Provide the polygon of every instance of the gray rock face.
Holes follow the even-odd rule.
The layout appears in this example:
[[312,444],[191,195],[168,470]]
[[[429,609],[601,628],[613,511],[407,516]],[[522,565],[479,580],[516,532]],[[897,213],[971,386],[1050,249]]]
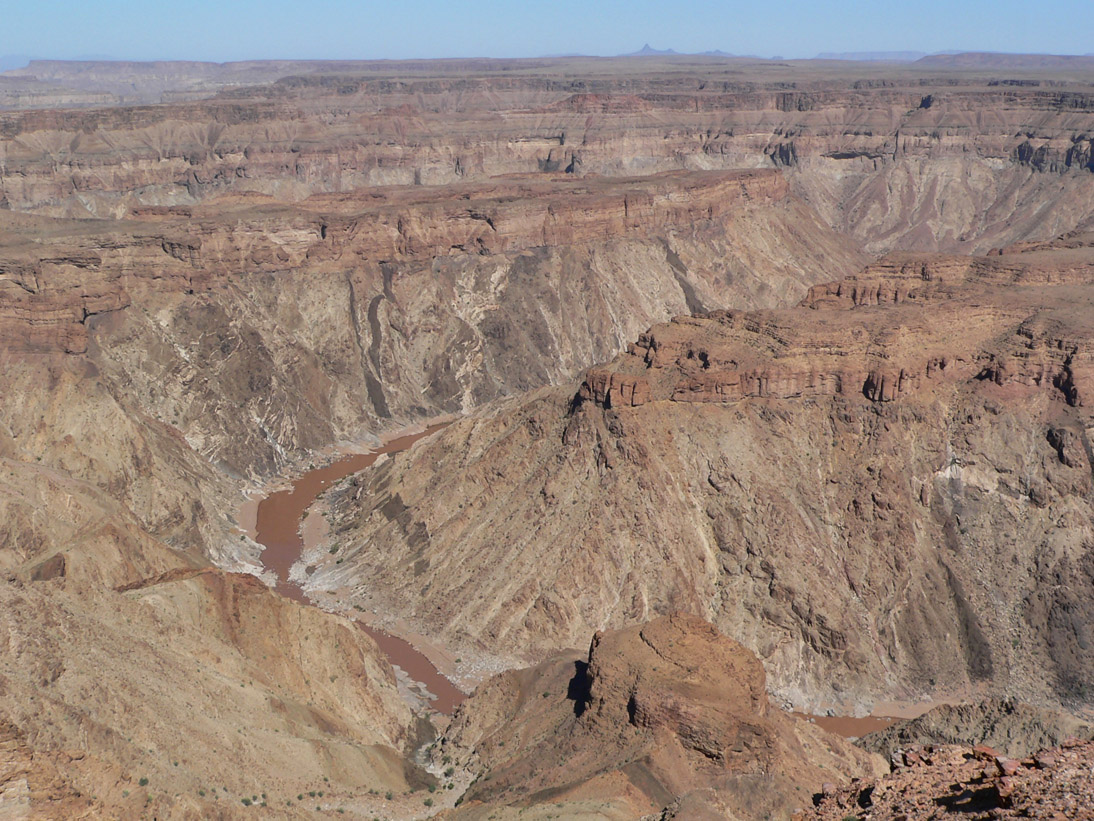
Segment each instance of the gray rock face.
[[996,698],[976,703],[957,705],[941,705],[914,719],[898,723],[884,730],[868,734],[855,742],[861,747],[888,757],[899,749],[915,745],[986,745],[1013,759],[1023,759],[1040,750],[1059,746],[1068,737],[1094,740],[1094,726],[1066,712],[1039,708],[1007,698]]

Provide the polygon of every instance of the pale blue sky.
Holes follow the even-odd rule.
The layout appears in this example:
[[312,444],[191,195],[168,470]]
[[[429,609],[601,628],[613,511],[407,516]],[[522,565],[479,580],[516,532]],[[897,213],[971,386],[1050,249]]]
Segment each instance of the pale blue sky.
[[892,2],[881,0],[747,0],[654,2],[650,0],[556,0],[534,3],[492,0],[464,3],[421,0],[350,2],[346,0],[145,0],[0,0],[0,53],[69,59],[84,55],[106,55],[121,59],[190,59],[219,61],[270,58],[315,58],[356,59],[483,56],[499,57],[573,53],[608,55],[636,50],[644,44],[690,52],[718,49],[734,53],[807,58],[821,52],[892,50],[940,51],[953,49],[1082,54],[1094,52],[1094,0],[923,0]]

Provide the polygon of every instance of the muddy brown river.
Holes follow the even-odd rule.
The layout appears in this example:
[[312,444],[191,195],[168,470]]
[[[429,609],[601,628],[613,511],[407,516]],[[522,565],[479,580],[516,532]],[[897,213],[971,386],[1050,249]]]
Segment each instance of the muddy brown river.
[[[445,425],[434,425],[422,431],[393,439],[369,452],[347,456],[322,467],[307,471],[293,481],[291,488],[269,494],[258,503],[255,529],[257,541],[265,547],[260,557],[264,566],[275,573],[277,578],[276,591],[289,598],[308,605],[312,603],[299,585],[289,579],[289,570],[300,558],[304,549],[301,526],[308,509],[320,494],[336,482],[373,464],[381,454],[393,454],[407,449],[416,441],[441,429]],[[450,714],[467,696],[435,668],[431,661],[408,641],[358,621],[358,626],[374,639],[391,663],[436,696],[431,705],[440,712]]]

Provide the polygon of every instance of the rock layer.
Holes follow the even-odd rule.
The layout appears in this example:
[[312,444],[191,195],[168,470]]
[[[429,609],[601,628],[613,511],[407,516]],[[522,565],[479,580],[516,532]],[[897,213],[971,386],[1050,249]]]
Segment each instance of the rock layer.
[[[224,90],[214,99],[172,105],[0,113],[0,202],[13,209],[60,216],[120,217],[146,206],[189,205],[224,193],[258,192],[296,201],[313,194],[389,185],[448,185],[513,173],[628,176],[677,169],[785,168],[794,187],[833,225],[877,251],[980,249],[1032,238],[1044,239],[1088,223],[1094,208],[1090,195],[1092,103],[1088,65],[1052,71],[1016,68],[962,71],[871,65],[869,81],[853,66],[686,59],[679,61],[555,61],[452,64],[447,74],[427,64],[244,65],[189,68],[196,88],[287,72],[278,83]],[[40,75],[102,91],[91,65],[78,72],[41,65]],[[157,87],[163,73],[133,65],[130,85]]]

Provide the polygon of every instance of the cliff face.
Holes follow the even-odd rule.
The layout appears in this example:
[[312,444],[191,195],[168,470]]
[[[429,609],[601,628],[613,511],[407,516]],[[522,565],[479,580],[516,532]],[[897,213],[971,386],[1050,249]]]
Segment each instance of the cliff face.
[[[792,195],[776,171],[673,174],[635,180],[498,182],[440,193],[409,190],[315,198],[295,207],[231,200],[189,209],[149,210],[125,222],[62,222],[13,214],[3,218],[7,241],[0,251],[0,329],[9,356],[86,355],[117,400],[172,426],[203,457],[237,472],[268,473],[293,455],[369,428],[446,412],[463,412],[495,396],[572,378],[580,369],[614,354],[641,327],[679,312],[732,304],[779,304],[798,298],[810,284],[856,267],[863,258]],[[226,403],[238,404],[244,413],[216,413]],[[13,434],[28,424],[12,418]]]
[[[655,327],[609,366],[591,369],[579,387],[541,392],[496,406],[455,424],[427,445],[364,476],[338,506],[340,539],[351,547],[338,574],[453,642],[514,655],[573,645],[583,630],[628,623],[671,608],[698,613],[739,638],[764,660],[774,691],[798,705],[865,709],[875,701],[986,689],[1044,702],[1088,700],[1092,665],[1086,639],[1093,615],[1082,603],[1090,587],[1091,489],[1091,248],[1075,236],[1051,249],[990,256],[955,267],[949,259],[887,260],[855,279],[818,288],[793,310],[711,313]],[[907,294],[899,299],[854,307],[855,294]]]
[[[316,193],[395,185],[449,185],[506,174],[636,175],[676,169],[785,168],[792,185],[828,222],[878,252],[905,249],[981,250],[1029,238],[1044,239],[1083,225],[1094,211],[1089,182],[1094,101],[1082,66],[1059,76],[1037,72],[1018,83],[990,71],[953,73],[890,67],[872,81],[825,66],[786,67],[702,62],[669,68],[657,64],[556,62],[557,75],[529,75],[527,66],[498,65],[447,76],[417,65],[408,75],[392,65],[317,77],[314,66],[296,66],[300,74],[269,85],[225,90],[216,99],[162,106],[11,112],[0,115],[0,202],[12,209],[52,215],[122,217],[143,206],[193,204],[225,193],[260,192],[293,202]],[[268,76],[277,66],[236,66],[239,78]],[[195,84],[220,82],[196,72]]]

